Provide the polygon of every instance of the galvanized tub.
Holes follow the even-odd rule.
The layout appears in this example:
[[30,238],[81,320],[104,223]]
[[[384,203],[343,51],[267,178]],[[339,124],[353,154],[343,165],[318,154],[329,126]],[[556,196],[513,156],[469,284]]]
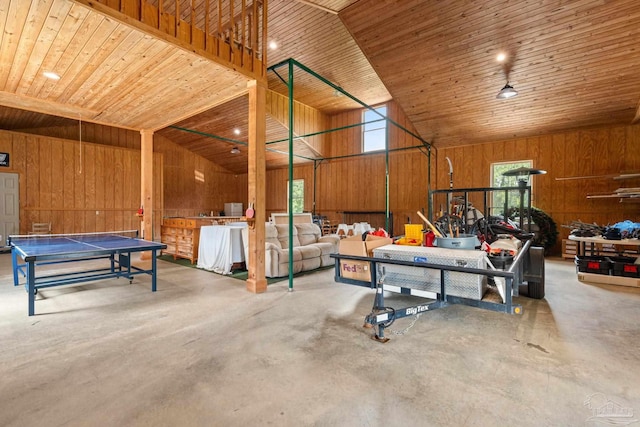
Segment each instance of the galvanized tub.
[[439,237],[435,239],[435,245],[440,248],[474,250],[480,243],[476,235],[470,234],[462,234],[457,237]]

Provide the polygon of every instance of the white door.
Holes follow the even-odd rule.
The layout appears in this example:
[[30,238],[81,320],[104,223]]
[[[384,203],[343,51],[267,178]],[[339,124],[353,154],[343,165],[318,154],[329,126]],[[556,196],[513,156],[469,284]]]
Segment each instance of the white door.
[[19,234],[19,175],[16,173],[0,173],[0,248],[6,245],[7,236],[13,234]]

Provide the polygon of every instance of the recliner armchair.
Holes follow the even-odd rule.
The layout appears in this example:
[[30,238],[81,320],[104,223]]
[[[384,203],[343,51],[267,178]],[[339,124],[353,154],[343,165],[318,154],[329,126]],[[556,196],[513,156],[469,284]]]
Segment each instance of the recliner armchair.
[[[310,223],[294,224],[293,231],[293,274],[332,265],[335,261],[330,257],[330,253],[337,253],[340,239],[337,235],[322,236],[320,228],[317,224]],[[265,223],[265,277],[282,277],[289,275],[289,224],[279,224]],[[248,259],[248,230],[243,228],[243,243],[245,251],[245,259]]]

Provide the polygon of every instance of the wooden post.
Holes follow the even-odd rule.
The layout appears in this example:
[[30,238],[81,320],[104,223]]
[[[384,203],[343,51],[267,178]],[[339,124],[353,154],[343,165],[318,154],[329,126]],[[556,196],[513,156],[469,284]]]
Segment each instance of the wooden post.
[[[141,221],[142,237],[147,240],[153,240],[153,131],[141,130],[141,200],[140,204],[144,211]],[[150,259],[152,252],[143,252],[140,259]]]
[[248,202],[253,204],[255,211],[255,222],[249,224],[249,241],[248,278],[246,282],[247,290],[254,293],[266,292],[267,282],[265,276],[265,223],[266,219],[265,198],[266,159],[265,161],[266,144],[266,82],[253,80],[248,82],[249,103],[248,120]]

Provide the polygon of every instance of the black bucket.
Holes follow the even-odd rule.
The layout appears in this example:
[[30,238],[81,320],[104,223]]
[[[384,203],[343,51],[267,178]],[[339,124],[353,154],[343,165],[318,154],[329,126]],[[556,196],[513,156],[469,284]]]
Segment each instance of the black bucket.
[[489,259],[493,265],[497,269],[501,269],[505,270],[509,268],[509,267],[513,262],[514,256],[507,251],[500,251],[502,252],[489,254]]

